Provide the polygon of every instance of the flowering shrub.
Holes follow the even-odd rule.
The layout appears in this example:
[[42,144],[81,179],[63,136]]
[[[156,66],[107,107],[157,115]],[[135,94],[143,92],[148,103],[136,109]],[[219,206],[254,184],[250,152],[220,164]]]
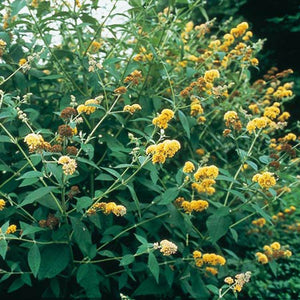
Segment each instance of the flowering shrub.
[[[1,63],[0,125],[1,157],[0,245],[2,284],[10,293],[34,284],[39,297],[107,298],[151,296],[172,298],[179,296],[205,299],[230,297],[256,282],[249,282],[267,263],[275,274],[277,261],[292,259],[297,251],[282,239],[284,235],[278,230],[270,246],[270,230],[276,230],[280,209],[288,214],[296,209],[284,210],[290,195],[296,191],[299,181],[295,168],[299,163],[299,136],[286,130],[289,113],[284,111],[284,103],[293,97],[292,84],[287,78],[291,70],[278,72],[273,68],[263,79],[252,82],[250,72],[257,72],[258,60],[256,56],[264,41],[252,41],[252,33],[247,22],[218,24],[215,20],[209,20],[202,5],[196,2],[187,9],[178,9],[172,5],[161,11],[150,1],[131,1],[130,17],[121,25],[108,25],[117,2],[105,18],[100,21],[92,15],[99,2],[75,1],[72,5],[66,1],[15,1],[0,5],[4,13],[0,35]],[[190,21],[193,11],[199,4],[204,18],[196,24]],[[53,27],[57,31],[54,40]]]

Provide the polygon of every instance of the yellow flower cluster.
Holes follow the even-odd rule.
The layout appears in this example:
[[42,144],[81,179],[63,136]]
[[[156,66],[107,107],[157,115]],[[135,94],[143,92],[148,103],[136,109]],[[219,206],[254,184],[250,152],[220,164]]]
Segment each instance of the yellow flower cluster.
[[72,159],[68,156],[61,156],[58,160],[58,164],[61,164],[62,166],[63,171],[65,175],[73,175],[76,170],[77,165],[75,159]]
[[124,79],[124,83],[132,83],[134,85],[138,85],[142,79],[143,78],[142,75],[141,71],[135,70],[133,72]]
[[216,179],[219,174],[219,169],[214,165],[210,165],[212,166],[207,166],[198,168],[194,175],[195,180],[198,181],[205,179]]
[[277,119],[279,120],[277,121],[283,122],[287,121],[290,117],[290,114],[287,112],[283,112]]
[[290,97],[294,94],[293,93],[290,89],[287,89],[287,86],[279,86],[275,92],[273,94],[274,97],[278,99],[287,98],[285,97]]
[[193,116],[197,116],[199,114],[203,114],[204,111],[202,106],[200,102],[201,101],[194,97],[190,100],[192,100],[190,110],[190,115]]
[[6,234],[12,234],[16,232],[17,228],[17,226],[13,224],[9,226],[6,231]]
[[213,275],[216,275],[218,272],[217,268],[211,266],[225,265],[226,261],[227,260],[223,257],[219,255],[212,253],[206,253],[202,255],[203,254],[199,251],[197,250],[193,252],[193,256],[195,263],[197,267],[202,267],[204,263],[205,264],[211,265],[205,268],[205,270]]
[[258,262],[265,264],[272,260],[280,258],[288,258],[292,256],[292,252],[290,250],[284,249],[287,247],[281,247],[280,243],[278,242],[273,242],[272,244],[268,245],[266,245],[263,247],[264,253],[258,252],[256,254]]
[[214,179],[218,176],[219,172],[219,170],[216,166],[212,165],[210,166],[200,167],[194,174],[194,178],[197,182],[192,183],[192,188],[197,190],[200,193],[206,193],[210,195],[211,195],[215,192],[215,188],[211,186],[216,183]]
[[290,208],[286,208],[284,211],[284,213],[289,214],[289,215],[294,213],[296,211],[296,207],[294,206],[290,206]]
[[132,105],[125,105],[123,109],[124,112],[130,112],[128,113],[132,114],[138,110],[140,110],[143,108],[138,104],[134,104]]
[[95,203],[92,207],[87,210],[87,214],[89,215],[93,215],[94,214],[99,210],[103,212],[104,214],[108,214],[112,213],[117,216],[123,216],[125,215],[127,211],[125,206],[121,205],[117,205],[115,202],[111,202],[105,203],[106,202],[102,202],[98,203]]
[[147,53],[147,50],[143,47],[140,48],[140,53],[139,53],[133,57],[133,60],[136,61],[144,61],[142,62],[151,61],[153,58],[153,54],[151,53]]
[[[237,27],[232,28],[230,32],[230,34],[234,36],[235,37],[239,37],[245,34],[247,30],[249,27],[249,26],[247,22],[243,22],[239,24],[238,23]],[[250,36],[250,34],[247,35]]]
[[258,114],[260,111],[258,105],[255,103],[253,103],[248,106],[248,107],[252,112],[254,114]]
[[88,116],[96,111],[96,105],[99,105],[99,101],[95,99],[90,99],[86,101],[85,102],[85,103],[80,105],[77,107],[77,111],[79,114],[82,113],[86,113]]
[[263,227],[266,223],[266,220],[264,218],[260,218],[255,220],[254,221],[253,219],[252,224],[259,227]]
[[160,249],[160,252],[165,256],[169,256],[176,253],[178,248],[176,244],[167,240],[163,240],[158,243],[154,243],[153,246],[154,249]]
[[193,163],[189,161],[187,161],[184,166],[183,168],[183,172],[186,173],[190,173],[194,171],[195,169],[195,167]]
[[30,153],[31,152],[44,148],[43,147],[44,143],[44,139],[43,138],[40,134],[30,133],[24,138],[24,142],[28,145]]
[[22,65],[26,64],[27,60],[25,58],[21,58],[19,61],[19,66],[24,66]]
[[148,155],[149,154],[153,155],[152,158],[152,162],[155,163],[164,163],[166,159],[166,158],[170,158],[174,156],[176,153],[181,147],[180,143],[176,140],[165,140],[165,141],[156,145],[150,145],[146,150],[146,154]]
[[265,128],[266,127],[270,124],[271,120],[268,118],[264,116],[263,117],[252,119],[254,120],[249,121],[246,127],[247,131],[251,134],[252,133],[257,129]]
[[205,270],[206,272],[210,273],[215,276],[216,275],[218,274],[218,269],[217,269],[213,267],[206,267]]
[[218,70],[212,69],[213,70],[209,70],[205,72],[204,77],[205,81],[208,83],[213,83],[215,79],[220,78],[220,74]]
[[271,118],[269,119],[274,120],[280,113],[280,109],[277,107],[281,105],[277,102],[275,102],[272,106],[266,107],[264,110],[264,117]]
[[102,44],[101,43],[97,41],[93,41],[91,44],[89,51],[94,52],[98,52],[100,49]]
[[208,202],[204,200],[193,200],[189,202],[185,200],[178,204],[183,208],[186,213],[192,213],[193,211],[197,212],[201,212],[207,209],[209,206]]
[[240,130],[242,127],[242,125],[236,112],[234,111],[227,111],[224,115],[224,117],[225,123],[227,127],[233,126],[235,128],[233,129]]
[[165,129],[168,127],[168,123],[174,116],[174,112],[172,110],[168,109],[163,109],[162,112],[158,116],[153,119],[152,123],[160,128]]
[[6,204],[6,203],[4,199],[0,199],[0,210],[1,212],[4,208]]
[[251,277],[251,273],[252,272],[248,271],[244,273],[242,273],[235,275],[235,279],[234,279],[231,277],[226,277],[223,281],[229,285],[233,285],[229,288],[233,289],[234,292],[240,292],[242,289],[245,283],[248,283]]
[[269,188],[276,185],[276,180],[272,173],[268,172],[265,172],[261,174],[257,174],[253,176],[252,180],[253,182],[257,182],[262,188]]
[[290,141],[294,141],[298,138],[297,137],[294,133],[288,133],[287,135],[283,137],[283,141],[287,142]]

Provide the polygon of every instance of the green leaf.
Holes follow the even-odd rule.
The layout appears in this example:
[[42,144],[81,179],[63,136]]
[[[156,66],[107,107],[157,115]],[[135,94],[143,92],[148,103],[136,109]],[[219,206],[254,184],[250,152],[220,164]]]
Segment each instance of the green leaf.
[[116,171],[110,168],[102,167],[100,168],[102,169],[109,173],[117,178],[121,178],[121,175]]
[[83,144],[82,142],[81,146],[82,150],[87,154],[90,160],[92,160],[94,156],[94,147],[90,144]]
[[18,14],[20,10],[26,6],[26,0],[15,0],[11,5],[11,16],[14,16]]
[[79,285],[85,289],[86,293],[87,298],[101,299],[101,294],[99,289],[99,285],[101,278],[102,277],[98,274],[96,266],[92,264],[84,264],[80,265],[77,271],[76,278]]
[[253,162],[249,160],[246,160],[246,162],[250,167],[256,171],[258,170],[258,166]]
[[45,246],[41,249],[40,254],[41,252],[41,261],[40,268],[38,274],[38,278],[39,280],[47,278],[52,278],[59,274],[60,273],[68,266],[70,259],[70,250],[68,246],[67,245],[57,244],[52,244]]
[[103,174],[99,174],[95,179],[95,180],[108,181],[113,181],[115,180],[113,176],[112,178],[112,176],[108,174],[102,173]]
[[155,279],[158,284],[159,282],[159,266],[157,260],[155,256],[152,252],[150,252],[148,258],[148,266]]
[[3,259],[4,261],[5,259],[5,258],[8,246],[6,240],[2,239],[0,239],[0,254]]
[[134,255],[130,254],[127,254],[123,256],[120,262],[120,266],[125,266],[131,264],[135,259]]
[[99,170],[100,170],[98,166],[92,161],[89,160],[81,157],[77,157],[77,161],[87,164],[94,167],[95,168]]
[[0,142],[3,143],[13,143],[9,137],[4,135],[0,135]]
[[33,246],[29,249],[28,254],[28,264],[32,272],[34,277],[36,277],[41,263],[41,257],[39,249],[40,248],[36,245],[38,244],[33,244]]
[[43,173],[38,171],[30,171],[23,174],[23,175],[16,179],[17,180],[32,178],[34,178],[43,177]]
[[158,204],[161,205],[165,205],[170,203],[178,196],[179,192],[178,188],[176,187],[172,188],[170,188],[165,191],[161,196],[161,202],[160,200]]
[[267,214],[258,204],[254,203],[251,204],[251,205],[255,210],[255,211],[268,221],[271,225],[272,224],[272,220],[270,216],[270,215]]
[[71,223],[72,223],[73,233],[73,238],[79,247],[82,252],[84,256],[92,256],[90,252],[92,245],[91,234],[85,224],[81,222],[78,218],[74,217],[70,217]]
[[186,133],[188,138],[190,139],[190,129],[187,117],[185,115],[182,111],[179,110],[178,113],[179,119]]
[[[231,223],[231,219],[227,216],[222,214],[214,214],[209,217],[206,222],[207,227],[209,235],[213,243],[217,241],[226,234],[228,230]],[[223,208],[219,208],[218,210],[222,209]]]
[[275,277],[277,277],[278,264],[273,260],[271,261],[269,261],[269,265],[271,270]]
[[34,191],[29,193],[21,204],[21,206],[22,206],[33,203],[34,202],[38,199],[42,198],[43,197],[56,189],[57,189],[57,187],[51,186],[46,186],[48,187],[44,187],[38,188],[38,189]]
[[76,198],[77,200],[76,207],[79,212],[83,210],[81,209],[85,209],[91,206],[93,202],[93,201],[90,197],[84,196],[83,197],[77,198]]
[[140,203],[137,196],[133,186],[131,185],[127,185],[127,186],[134,201],[138,212],[139,217],[141,218],[141,214]]
[[38,226],[33,226],[28,224],[21,221],[20,222],[20,226],[22,230],[22,232],[21,237],[25,236],[29,234],[31,234],[37,232],[43,231],[47,230],[43,228]]
[[230,231],[235,242],[239,241],[238,240],[238,234],[236,230],[232,228],[230,228]]
[[19,186],[20,187],[31,186],[36,183],[39,182],[39,178],[26,178],[28,179],[24,179]]
[[148,244],[147,240],[143,237],[139,235],[135,234],[134,234],[138,241],[142,244],[146,244],[147,245]]

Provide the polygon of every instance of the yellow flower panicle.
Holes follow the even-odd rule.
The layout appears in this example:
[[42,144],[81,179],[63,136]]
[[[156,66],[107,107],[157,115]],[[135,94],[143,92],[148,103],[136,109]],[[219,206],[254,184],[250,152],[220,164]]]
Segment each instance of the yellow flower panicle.
[[176,253],[178,249],[177,245],[172,242],[171,242],[167,240],[163,240],[158,243],[154,243],[154,249],[160,249],[160,252],[165,256],[169,256]]
[[216,179],[219,174],[219,170],[216,166],[212,165],[211,166],[207,166],[199,168],[197,168],[199,169],[195,172],[194,177],[196,181],[201,181],[199,180],[207,178],[212,179]]
[[288,112],[283,112],[277,119],[278,121],[283,122],[287,121],[290,117],[290,113]]
[[31,133],[24,138],[24,142],[28,145],[29,149],[30,153],[31,152],[41,149],[43,147],[44,141],[43,137],[39,134]]
[[262,264],[267,264],[269,262],[268,257],[264,254],[260,252],[257,252],[256,255],[258,262]]
[[265,128],[266,127],[270,124],[271,120],[268,118],[264,116],[263,117],[252,119],[254,120],[249,121],[246,127],[247,131],[251,134],[252,133],[257,129]]
[[99,203],[95,203],[91,208],[87,210],[87,214],[89,215],[93,215],[94,214],[98,211],[100,210],[101,211],[105,214],[107,215],[112,213],[117,216],[123,216],[125,215],[127,211],[126,207],[122,205],[118,205],[114,202],[110,202],[106,203],[105,202],[101,202]]
[[213,83],[215,79],[220,78],[220,74],[218,70],[212,69],[213,70],[209,70],[205,72],[204,77],[205,81],[208,83]]
[[287,246],[282,247],[279,242],[273,242],[272,244],[268,245],[266,245],[263,247],[264,253],[258,252],[256,254],[257,259],[259,263],[265,264],[272,260],[275,260],[281,258],[290,258],[288,257],[292,256],[292,252],[290,250],[286,249]]
[[248,23],[247,22],[243,22],[239,24],[238,23],[237,27],[231,29],[230,34],[237,38],[238,37],[239,37],[245,34],[246,32],[249,27]]
[[80,105],[77,107],[77,111],[79,114],[82,113],[87,113],[85,114],[89,115],[95,112],[97,107],[95,106],[98,105],[99,105],[99,101],[95,99],[90,99],[86,101],[85,102],[85,103]]
[[195,169],[195,167],[193,163],[189,161],[187,161],[184,166],[183,168],[183,172],[186,173],[190,173],[194,171]]
[[252,223],[254,225],[262,228],[266,223],[266,220],[263,218],[258,218],[260,219],[253,220]]
[[207,209],[209,206],[208,202],[204,200],[193,200],[191,201],[183,201],[180,206],[183,208],[186,213],[192,213],[193,211],[197,212],[201,212]]
[[240,130],[242,127],[242,125],[236,112],[234,111],[229,111],[224,114],[224,120],[227,127],[233,126],[235,128],[233,129]]
[[199,192],[197,193],[206,193],[210,195],[214,194],[215,192],[215,188],[211,186],[213,185],[217,182],[214,179],[218,176],[219,172],[219,170],[216,166],[212,165],[210,166],[200,167],[194,174],[194,179],[197,181],[192,183],[191,187]]
[[22,65],[26,64],[27,60],[25,58],[21,58],[19,61],[19,66],[24,66]]
[[17,228],[17,226],[13,224],[9,226],[6,231],[6,234],[12,234],[16,232]]
[[124,83],[132,83],[134,85],[138,85],[142,79],[143,78],[142,75],[141,71],[135,70],[133,72],[124,79]]
[[75,159],[72,159],[68,156],[61,156],[58,161],[58,164],[61,164],[62,166],[63,171],[65,175],[71,175],[75,173],[77,167],[77,163],[76,163]]
[[[202,264],[207,264],[211,266],[225,265],[226,261],[227,260],[223,257],[219,255],[212,253],[206,253],[202,255],[203,254],[199,251],[197,250],[193,252],[193,256],[195,264],[197,267],[201,267],[204,265]],[[216,271],[218,270],[214,268]]]
[[138,104],[134,104],[132,105],[125,105],[123,109],[124,112],[129,112],[131,114],[135,113],[137,110],[141,110],[143,108]]
[[6,203],[4,199],[0,199],[0,210],[1,212],[4,208],[6,204]]
[[201,105],[199,100],[195,98],[192,101],[190,109],[191,109],[190,114],[192,116],[196,116],[203,113],[204,111],[202,106]]
[[151,145],[146,149],[146,153],[147,155],[151,154],[152,156],[152,161],[154,164],[157,163],[164,163],[166,159],[166,158],[170,158],[174,156],[176,153],[181,147],[180,143],[176,140],[165,140],[165,141],[156,145]]
[[216,268],[212,267],[207,267],[206,266],[205,271],[215,276],[216,275],[218,274],[218,270]]
[[264,116],[272,120],[274,120],[280,113],[280,109],[278,108],[279,104],[278,102],[275,102],[272,106],[266,107],[264,111]]
[[257,174],[253,176],[252,180],[253,182],[257,182],[262,188],[267,188],[267,189],[276,185],[276,180],[272,173],[269,172],[265,172],[261,174]]
[[168,123],[174,116],[174,112],[172,110],[168,109],[163,109],[160,115],[159,115],[153,119],[152,123],[160,128],[165,129],[168,127]]
[[91,44],[90,49],[88,49],[92,52],[98,52],[100,49],[102,44],[101,43],[97,41],[93,41]]
[[234,279],[231,277],[226,277],[224,280],[224,282],[230,285],[234,283]]

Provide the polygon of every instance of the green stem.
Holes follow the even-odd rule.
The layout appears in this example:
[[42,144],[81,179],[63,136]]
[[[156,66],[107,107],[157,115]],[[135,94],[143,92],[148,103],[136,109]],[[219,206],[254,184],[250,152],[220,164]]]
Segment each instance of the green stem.
[[235,179],[230,183],[229,188],[226,195],[224,203],[224,206],[226,206],[229,198],[229,196],[235,181],[236,181],[237,178],[242,169],[245,162],[248,158],[252,151],[256,141],[258,137],[261,132],[261,129],[256,135],[255,133],[255,138],[254,138],[246,155],[242,160],[241,164],[238,169],[233,179]]

